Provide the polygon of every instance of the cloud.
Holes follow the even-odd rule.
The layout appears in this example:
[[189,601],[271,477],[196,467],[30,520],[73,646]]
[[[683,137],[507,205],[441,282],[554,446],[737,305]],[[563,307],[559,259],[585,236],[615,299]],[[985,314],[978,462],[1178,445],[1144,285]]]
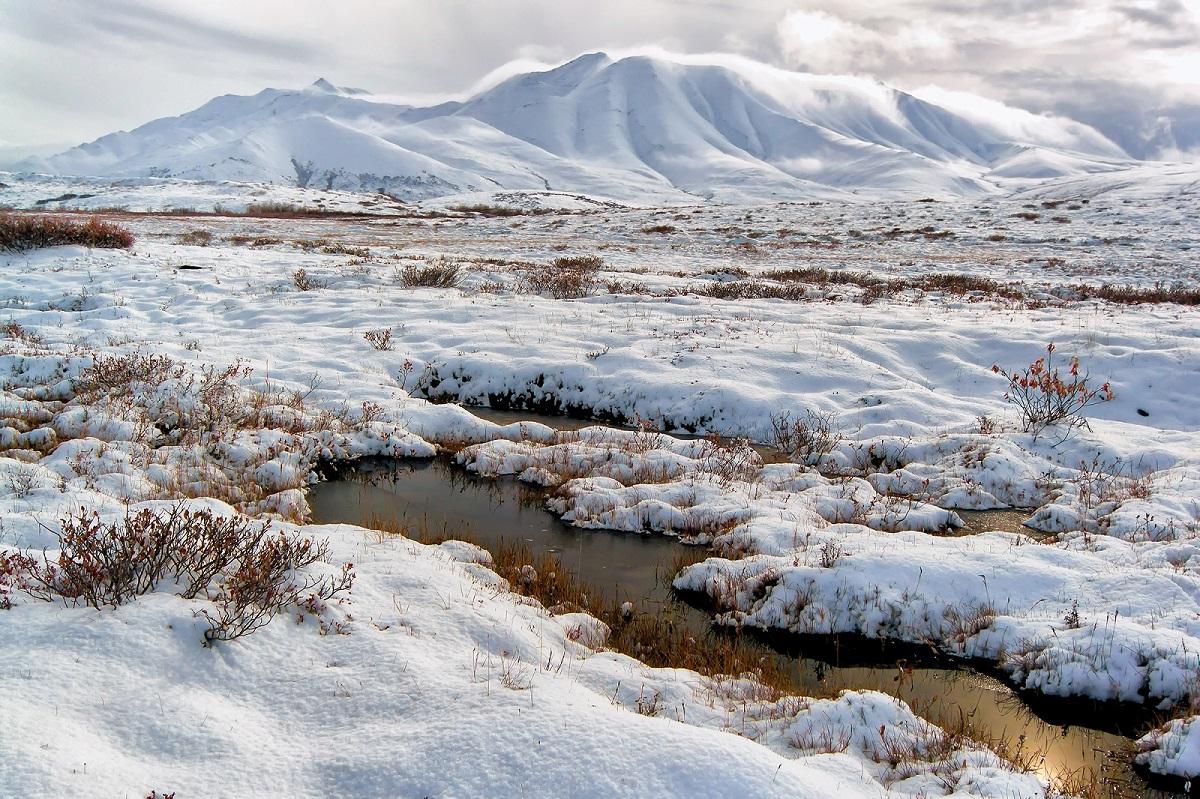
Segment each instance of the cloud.
[[1179,25],[1188,23],[1188,8],[1178,0],[1158,0],[1160,1],[1141,5],[1118,4],[1113,7],[1115,11],[1133,21],[1138,22],[1167,31],[1173,31],[1178,29]]
[[[13,14],[10,20],[13,32],[41,43],[84,48],[102,52],[112,48],[136,48],[140,50],[169,50],[177,57],[182,53],[248,51],[273,59],[300,60],[311,57],[316,51],[315,43],[264,28],[240,29],[230,22],[209,20],[195,14],[195,6],[175,10],[134,0],[107,0],[103,3],[80,3],[69,0],[42,0],[21,14]],[[52,30],[57,34],[47,41],[46,33]]]
[[878,31],[822,10],[793,10],[784,15],[777,26],[776,35],[785,64],[812,72],[877,74],[896,65],[911,65],[934,61],[943,61],[953,57],[956,49],[952,41],[939,30],[925,23],[899,23]]
[[991,2],[896,0],[883,6],[863,0],[847,0],[841,3],[801,3],[781,16],[775,33],[781,62],[801,69],[874,74],[903,89],[933,86],[945,91],[968,91],[1041,113],[1052,112],[1091,124],[1138,157],[1169,156],[1191,149],[1199,136],[1185,125],[1195,117],[1189,109],[1200,104],[1200,2],[1193,0],[1071,0],[1050,4],[1037,0],[995,0]]

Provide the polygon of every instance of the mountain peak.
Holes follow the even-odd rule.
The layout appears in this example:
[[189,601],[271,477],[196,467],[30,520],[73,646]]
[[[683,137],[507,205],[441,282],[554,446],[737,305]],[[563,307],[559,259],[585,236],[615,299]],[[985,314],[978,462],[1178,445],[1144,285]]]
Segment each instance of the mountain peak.
[[528,73],[517,78],[537,82],[551,81],[558,83],[568,83],[581,80],[613,63],[613,59],[603,52],[598,51],[581,55],[565,63],[542,72]]
[[602,51],[582,54],[562,65],[560,68],[579,67],[588,67],[603,64],[611,63],[612,61],[608,54]]
[[307,87],[307,91],[315,93],[339,95],[345,97],[361,97],[370,95],[370,92],[362,89],[335,85],[323,78],[319,78]]

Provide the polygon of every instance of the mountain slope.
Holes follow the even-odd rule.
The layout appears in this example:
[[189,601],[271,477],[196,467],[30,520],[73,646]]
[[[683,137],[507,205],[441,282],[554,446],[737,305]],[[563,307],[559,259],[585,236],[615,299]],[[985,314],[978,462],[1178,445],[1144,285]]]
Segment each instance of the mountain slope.
[[616,60],[595,52],[548,71],[518,75],[467,100],[423,108],[377,101],[361,90],[339,89],[323,79],[300,91],[268,89],[252,96],[223,96],[181,116],[156,120],[129,132],[114,133],[46,159],[27,162],[22,168],[59,174],[125,177],[159,176],[280,183],[357,191],[382,191],[407,200],[495,189],[536,189],[578,192],[635,202],[752,201],[841,196],[862,191],[955,195],[993,193],[1000,183],[1115,169],[1130,164],[1121,149],[1087,126],[993,106],[988,114],[963,113],[868,80],[794,73],[744,61],[633,56]]

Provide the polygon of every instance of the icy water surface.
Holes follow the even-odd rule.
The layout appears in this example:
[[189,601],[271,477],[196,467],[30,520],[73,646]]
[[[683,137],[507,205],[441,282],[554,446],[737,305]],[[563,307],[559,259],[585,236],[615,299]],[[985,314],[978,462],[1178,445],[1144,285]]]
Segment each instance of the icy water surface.
[[[683,601],[671,591],[669,570],[682,545],[666,536],[578,529],[568,526],[542,508],[543,491],[509,478],[491,480],[474,477],[444,457],[429,461],[367,461],[343,470],[339,478],[313,487],[309,496],[316,523],[351,523],[366,526],[380,520],[441,532],[466,534],[486,547],[504,540],[523,540],[535,554],[551,552],[583,579],[652,612],[661,607],[698,631],[710,630],[708,613]],[[754,638],[766,656],[785,658],[801,684],[818,694],[847,689],[874,689],[905,699],[918,713],[934,720],[968,716],[975,727],[1014,743],[1024,736],[1023,749],[1045,754],[1041,769],[1050,775],[1089,770],[1109,786],[1104,795],[1118,797],[1170,797],[1174,794],[1152,791],[1129,766],[1134,749],[1131,737],[1140,733],[1147,722],[1124,719],[1110,707],[1029,697],[1031,704],[995,677],[908,647],[894,647],[859,637],[807,637],[773,635]]]

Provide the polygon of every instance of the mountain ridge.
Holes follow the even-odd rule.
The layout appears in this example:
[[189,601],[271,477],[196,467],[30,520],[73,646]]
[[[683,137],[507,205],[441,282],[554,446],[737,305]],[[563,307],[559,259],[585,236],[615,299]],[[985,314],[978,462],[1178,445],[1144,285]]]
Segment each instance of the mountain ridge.
[[613,59],[603,53],[588,53],[552,69],[515,75],[465,100],[422,106],[385,102],[360,89],[338,87],[323,78],[299,90],[265,89],[253,95],[223,95],[181,115],[153,120],[127,132],[118,131],[51,157],[28,160],[18,168],[55,174],[101,177],[169,177],[257,182],[387,193],[406,201],[497,189],[569,191],[628,202],[655,203],[704,200],[735,202],[839,197],[864,192],[950,196],[984,195],[1045,178],[1121,169],[1135,163],[1121,148],[1084,124],[1019,111],[964,114],[868,79],[791,72],[750,62],[706,63],[641,55]]

